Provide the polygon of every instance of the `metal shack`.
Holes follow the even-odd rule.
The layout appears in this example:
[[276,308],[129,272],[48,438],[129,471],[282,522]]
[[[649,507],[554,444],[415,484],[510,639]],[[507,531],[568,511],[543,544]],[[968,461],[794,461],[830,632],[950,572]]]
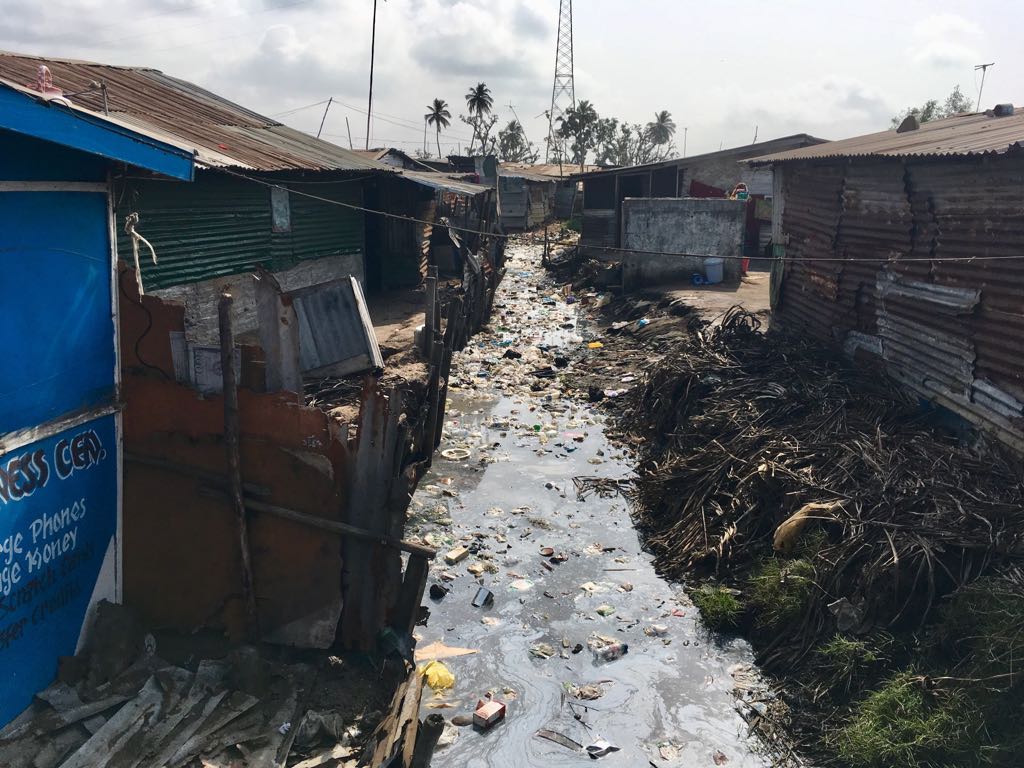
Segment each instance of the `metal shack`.
[[5,331],[5,362],[0,368],[0,675],[0,724],[7,723],[30,703],[33,693],[53,680],[60,656],[74,654],[91,606],[102,598],[121,599],[121,429],[117,333],[116,266],[110,175],[114,169],[164,180],[192,180],[193,155],[118,122],[78,107],[52,86],[47,69],[40,68],[37,83],[30,88],[0,79],[0,313]]
[[497,184],[500,221],[503,228],[507,231],[524,231],[541,225],[551,220],[554,213],[556,189],[556,179],[528,171],[510,168],[503,165],[498,168]]
[[[770,201],[772,192],[771,169],[767,167],[755,168],[741,164],[742,160],[770,153],[824,143],[825,140],[805,134],[797,134],[760,143],[731,148],[710,153],[637,166],[614,168],[596,172],[575,174],[570,178],[583,183],[583,219],[580,246],[585,249],[590,248],[593,256],[600,256],[603,249],[617,249],[623,247],[623,201],[629,198],[648,198],[725,197],[740,181],[747,185],[751,198]],[[761,232],[770,233],[770,210],[764,203],[759,207],[755,204],[750,207],[747,238],[752,250],[761,242]]]
[[897,129],[753,159],[753,166],[775,168],[774,240],[779,261],[774,265],[772,298],[775,318],[782,324],[843,346],[855,359],[873,362],[925,399],[942,406],[1024,452],[1024,110],[1007,105],[985,113],[965,114],[919,125],[911,121]]

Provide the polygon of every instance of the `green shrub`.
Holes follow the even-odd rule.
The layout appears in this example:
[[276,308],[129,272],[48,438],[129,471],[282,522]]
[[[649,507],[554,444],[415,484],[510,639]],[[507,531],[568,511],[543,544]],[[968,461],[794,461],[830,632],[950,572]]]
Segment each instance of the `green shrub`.
[[838,756],[854,768],[928,768],[932,766],[975,765],[982,759],[983,735],[983,719],[973,700],[962,690],[928,690],[910,673],[902,673],[893,677],[857,705],[850,720],[830,738]]
[[709,628],[718,631],[736,628],[743,613],[743,608],[737,597],[725,588],[709,585],[704,585],[695,591],[690,597],[699,610],[704,623]]
[[565,223],[565,228],[580,234],[582,231],[582,216],[576,215],[569,219]]
[[785,560],[774,558],[765,558],[749,579],[747,591],[749,602],[755,611],[756,624],[763,629],[776,629],[799,619],[816,590],[814,565],[806,559]]

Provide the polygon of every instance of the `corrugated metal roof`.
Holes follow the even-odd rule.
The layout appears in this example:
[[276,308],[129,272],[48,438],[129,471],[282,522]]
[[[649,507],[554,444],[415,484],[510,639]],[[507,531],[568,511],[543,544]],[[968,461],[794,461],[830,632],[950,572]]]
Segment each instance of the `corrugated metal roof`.
[[454,179],[444,174],[427,171],[421,171],[401,170],[401,175],[409,180],[435,189],[439,189],[467,195],[475,195],[485,193],[491,188],[487,186],[465,181]]
[[710,160],[734,156],[737,162],[745,161],[751,162],[750,158],[758,158],[763,154],[779,151],[788,147],[808,147],[831,143],[827,140],[804,133],[769,140],[764,142],[725,149],[709,153],[669,159],[663,161],[638,165],[602,169],[594,173],[574,173],[571,178],[585,181],[595,176],[604,177],[620,174],[632,175],[670,167],[684,168]]
[[[227,100],[200,87],[149,68],[115,66],[68,59],[59,59],[0,52],[0,78],[22,86],[35,82],[38,65],[46,64],[52,73],[54,85],[67,93],[89,91],[94,80],[105,84],[110,117],[197,154],[197,160],[207,166],[231,167],[263,171],[310,170],[353,171],[393,171],[389,167],[327,142],[297,131]],[[102,115],[104,104],[99,90],[73,96],[70,100],[76,106]]]
[[866,135],[753,158],[747,161],[754,164],[828,158],[857,157],[961,156],[1004,153],[1015,147],[1019,147],[1024,139],[1024,109],[1017,108],[1012,115],[997,117],[987,113],[965,114],[924,123],[918,129],[899,133],[894,129]]
[[389,154],[392,150],[389,148],[375,148],[377,149],[363,150],[350,150],[361,157],[377,161],[381,160]]
[[552,164],[531,164],[502,162],[500,168],[515,171],[527,172],[531,175],[549,177],[555,179],[566,178],[576,175],[595,172],[601,170],[600,166],[594,165],[584,165],[582,172],[577,165],[570,163],[560,165],[556,163]]
[[[530,181],[548,183],[556,183],[559,179],[529,170],[524,170],[504,164],[498,166],[498,175],[503,177],[524,179]],[[564,178],[569,181],[569,176]],[[525,166],[527,169],[531,166]]]

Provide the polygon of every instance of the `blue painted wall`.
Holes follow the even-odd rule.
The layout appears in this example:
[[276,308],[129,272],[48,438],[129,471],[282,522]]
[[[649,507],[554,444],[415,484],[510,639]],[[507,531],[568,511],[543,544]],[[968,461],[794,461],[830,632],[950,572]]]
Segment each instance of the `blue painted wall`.
[[[54,680],[60,656],[74,654],[91,603],[114,592],[117,549],[119,458],[117,415],[95,417],[53,435],[52,423],[43,437],[17,433],[87,409],[113,405],[116,395],[116,297],[112,293],[111,219],[105,183],[101,191],[0,189],[0,323],[3,359],[0,363],[0,444],[10,446],[0,456],[0,727],[29,705],[34,694]],[[21,182],[106,181],[110,168],[141,169],[191,181],[194,171],[193,155],[103,119],[49,104],[0,84],[0,180]]]
[[15,481],[16,495],[0,487],[0,724],[6,724],[28,706],[35,692],[46,687],[55,677],[59,656],[74,655],[84,619],[106,554],[115,534],[117,514],[117,448],[114,416],[108,416],[56,436],[26,446],[0,458],[0,470]]
[[7,340],[6,360],[0,367],[0,434],[36,424],[111,399],[114,393],[114,330],[111,291],[111,263],[106,194],[87,192],[0,192],[0,297]]

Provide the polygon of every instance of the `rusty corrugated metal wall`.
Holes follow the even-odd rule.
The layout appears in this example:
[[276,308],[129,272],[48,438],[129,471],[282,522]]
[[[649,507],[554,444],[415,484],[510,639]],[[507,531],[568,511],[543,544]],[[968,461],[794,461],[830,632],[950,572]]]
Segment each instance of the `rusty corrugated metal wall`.
[[[846,159],[786,163],[783,167],[785,258],[784,279],[775,312],[782,324],[844,346],[848,351],[865,350],[879,357],[890,374],[925,397],[947,407],[1024,452],[1024,259],[993,260],[992,256],[1024,256],[1024,157],[1001,156],[984,158]],[[952,257],[975,257],[975,261],[942,261]]]

